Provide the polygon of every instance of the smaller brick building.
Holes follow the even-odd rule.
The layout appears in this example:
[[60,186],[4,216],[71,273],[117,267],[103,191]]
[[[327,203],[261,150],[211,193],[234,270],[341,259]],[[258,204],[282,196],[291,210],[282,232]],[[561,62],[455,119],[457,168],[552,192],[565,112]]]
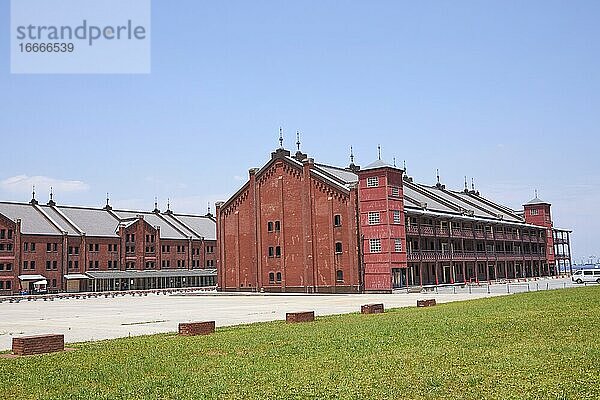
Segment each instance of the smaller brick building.
[[142,211],[114,210],[108,203],[102,208],[78,207],[57,205],[52,199],[46,204],[39,204],[34,198],[28,203],[0,202],[0,295],[5,294],[67,291],[71,292],[144,289],[201,286],[211,286],[216,284],[216,242],[214,218],[209,214],[202,216],[175,213],[169,209],[163,213],[156,207],[152,212]]

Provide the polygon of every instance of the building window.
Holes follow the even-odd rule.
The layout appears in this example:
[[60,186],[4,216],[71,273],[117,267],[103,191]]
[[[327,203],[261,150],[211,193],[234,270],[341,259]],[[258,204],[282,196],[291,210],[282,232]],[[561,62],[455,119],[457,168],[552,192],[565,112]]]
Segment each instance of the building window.
[[394,197],[398,197],[400,196],[400,192],[399,187],[393,186],[391,188],[391,195]]
[[275,221],[275,231],[278,232],[281,230],[281,225],[280,221]]
[[24,251],[28,251],[28,243],[26,242],[24,242],[23,247]]
[[206,262],[206,266],[209,267],[213,267],[214,265],[214,260],[207,260]]
[[368,224],[371,225],[379,224],[380,222],[380,213],[378,212],[369,212],[368,215]]
[[5,239],[6,234],[6,230],[5,229],[1,229],[0,232],[0,239]]
[[269,275],[269,283],[273,284],[275,280],[275,274],[272,272],[270,272]]
[[8,231],[8,238],[9,240],[12,239],[13,235],[13,232],[10,228]]
[[270,246],[272,247],[268,247],[268,257],[274,257],[274,247]]
[[276,275],[276,281],[277,283],[281,283],[282,279],[282,275],[281,272],[277,272]]
[[337,214],[335,215],[334,216],[334,226],[336,227],[340,227],[342,225],[341,220],[341,215]]
[[336,242],[335,245],[335,252],[338,253],[342,253],[342,243],[340,242]]
[[530,211],[530,215],[535,216],[539,214],[539,210],[537,209],[531,209]]
[[269,221],[267,225],[268,227],[268,232],[273,232],[273,222]]
[[28,269],[28,261],[23,261],[23,269],[26,270]]
[[372,253],[377,253],[381,252],[381,239],[377,238],[379,239],[369,239],[369,244],[371,254]]
[[393,210],[393,223],[396,224],[400,224],[401,222],[400,211],[398,210]]
[[51,243],[47,243],[47,250],[45,251],[50,252],[51,252],[52,248],[52,247]]
[[394,239],[394,251],[397,252],[402,252],[402,240],[400,239]]
[[34,270],[35,268],[35,261],[31,261],[30,264],[30,269]]
[[30,251],[33,252],[35,251],[35,243],[33,242],[31,243],[30,244]]
[[367,187],[378,187],[379,185],[379,181],[378,177],[368,177],[367,180]]
[[214,254],[214,246],[207,246],[206,249],[206,253],[212,254],[213,252]]
[[51,270],[51,263],[50,261],[46,261],[46,270]]
[[277,258],[281,257],[281,248],[280,246],[276,246],[275,251],[275,257],[277,257]]
[[338,282],[342,282],[344,281],[343,272],[342,270],[337,270],[336,273],[336,281]]

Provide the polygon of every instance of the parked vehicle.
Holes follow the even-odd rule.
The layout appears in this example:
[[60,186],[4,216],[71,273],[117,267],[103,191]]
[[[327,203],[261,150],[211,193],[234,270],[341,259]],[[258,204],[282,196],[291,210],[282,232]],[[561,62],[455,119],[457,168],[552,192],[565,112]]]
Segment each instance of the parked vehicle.
[[600,283],[600,269],[582,269],[577,271],[573,274],[571,278],[573,282],[580,284],[586,282],[595,282]]

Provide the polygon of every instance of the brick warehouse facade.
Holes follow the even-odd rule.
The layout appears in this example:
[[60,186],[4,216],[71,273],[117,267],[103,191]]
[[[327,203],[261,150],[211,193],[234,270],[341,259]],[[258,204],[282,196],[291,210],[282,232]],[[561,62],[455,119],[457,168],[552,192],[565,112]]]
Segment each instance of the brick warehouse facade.
[[104,208],[77,207],[57,205],[52,199],[45,205],[39,204],[34,198],[28,203],[0,202],[0,296],[25,292],[97,291],[145,289],[202,286],[216,285],[216,225],[212,215],[200,216],[175,213],[169,209],[161,213],[156,206],[153,212],[115,210],[107,203]]
[[550,205],[536,198],[525,205],[522,211],[513,210],[484,198],[474,188],[457,191],[449,190],[439,182],[434,186],[417,184],[400,169],[379,160],[362,169],[352,163],[345,169],[317,163],[299,150],[294,156],[282,147],[271,154],[271,159],[260,169],[249,169],[249,181],[226,202],[217,204],[218,289],[224,291],[315,292],[328,293],[365,292],[388,292],[397,287],[533,277],[558,274],[557,265],[570,266],[569,230],[554,228],[550,216]]

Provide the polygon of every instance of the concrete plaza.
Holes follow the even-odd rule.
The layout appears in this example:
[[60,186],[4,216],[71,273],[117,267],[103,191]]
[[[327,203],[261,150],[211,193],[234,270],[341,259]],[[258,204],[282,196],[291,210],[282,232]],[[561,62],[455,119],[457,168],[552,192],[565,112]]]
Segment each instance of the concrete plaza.
[[177,331],[178,322],[216,320],[216,327],[285,319],[285,312],[313,310],[317,316],[358,312],[362,304],[373,303],[383,303],[386,309],[401,307],[416,306],[417,299],[434,298],[440,303],[503,295],[517,292],[565,288],[572,286],[568,279],[541,279],[535,282],[523,283],[485,285],[470,287],[444,287],[425,293],[407,293],[401,290],[392,294],[305,295],[297,294],[234,294],[210,292],[187,295],[161,295],[104,297],[75,299],[63,299],[52,301],[22,301],[18,303],[0,303],[0,350],[11,349],[12,338],[16,336],[52,333],[65,335],[65,342],[79,342]]

